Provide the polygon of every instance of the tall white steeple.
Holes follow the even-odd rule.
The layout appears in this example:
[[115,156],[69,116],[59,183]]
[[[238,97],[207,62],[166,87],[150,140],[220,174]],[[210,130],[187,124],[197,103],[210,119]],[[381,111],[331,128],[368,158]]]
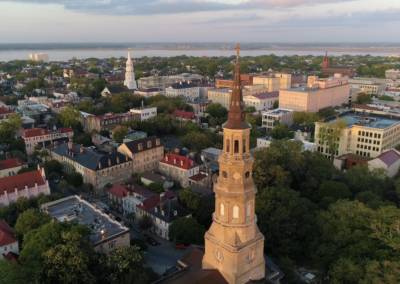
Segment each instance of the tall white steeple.
[[133,64],[131,58],[129,50],[128,52],[128,58],[126,64],[126,69],[124,85],[128,87],[128,88],[132,90],[136,90],[137,88],[137,84],[136,84],[134,71]]

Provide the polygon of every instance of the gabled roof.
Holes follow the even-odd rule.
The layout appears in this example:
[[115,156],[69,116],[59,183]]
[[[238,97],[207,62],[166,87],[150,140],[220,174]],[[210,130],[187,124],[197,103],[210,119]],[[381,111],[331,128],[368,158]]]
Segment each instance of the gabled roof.
[[[18,158],[13,158],[15,159],[11,159],[0,161],[0,170],[4,170],[22,166],[27,165],[24,161],[19,160]],[[1,181],[0,183],[1,185]]]
[[119,125],[114,128],[115,129],[110,130],[110,132],[114,133],[114,132],[123,126]]
[[150,214],[167,223],[171,223],[175,221],[180,218],[189,217],[192,213],[171,200],[166,200],[162,202],[161,202],[156,206],[152,209],[148,211],[148,214]]
[[166,178],[158,174],[153,173],[149,171],[146,171],[142,173],[141,177],[145,179],[150,180],[152,182],[161,183],[159,184],[164,184],[167,180]]
[[124,185],[114,184],[112,188],[109,192],[111,194],[117,197],[122,199],[122,198],[127,196],[128,190],[130,193],[130,195],[134,195],[132,194],[135,193],[147,199],[152,197],[157,194],[135,183],[134,182],[130,188],[129,187],[128,189],[129,185]]
[[15,112],[12,110],[8,110],[4,108],[0,108],[0,115],[8,114],[12,114]]
[[15,192],[16,187],[19,191],[25,189],[25,184],[28,188],[32,188],[35,187],[36,182],[38,186],[45,185],[46,183],[44,179],[40,170],[24,173],[2,178],[0,180],[0,192],[2,195],[3,191],[7,191],[7,193],[15,193]]
[[189,112],[178,110],[174,110],[174,113],[173,111],[172,116],[180,118],[189,119],[195,119],[197,118],[193,112]]
[[[161,201],[160,196],[161,195],[157,194],[152,197],[145,200],[143,200],[141,204],[137,205],[137,207],[147,212],[152,209],[156,207]],[[166,190],[164,193],[164,199],[171,199],[176,197],[175,193],[169,190]]]
[[14,243],[18,241],[15,237],[15,234],[11,227],[3,220],[0,220],[0,247],[1,247]]
[[388,166],[390,166],[400,159],[400,155],[396,150],[392,149],[391,149],[379,155],[376,159],[379,159]]
[[124,85],[125,86],[107,86],[106,88],[110,94],[115,94],[125,92],[131,92],[131,91],[128,87]]
[[[149,137],[143,138],[136,140],[124,143],[124,144],[129,150],[132,154],[136,154],[136,153],[145,151],[151,149],[157,148],[162,146],[161,141],[159,146],[156,145],[156,143],[159,138],[158,138],[155,136],[151,136]],[[143,150],[139,151],[139,147],[137,146],[140,144],[142,144],[143,148]],[[151,141],[151,146],[149,149],[147,141],[148,142]]]
[[160,162],[161,163],[170,165],[178,168],[187,170],[195,168],[199,166],[199,165],[190,159],[186,157],[171,153],[167,153]]

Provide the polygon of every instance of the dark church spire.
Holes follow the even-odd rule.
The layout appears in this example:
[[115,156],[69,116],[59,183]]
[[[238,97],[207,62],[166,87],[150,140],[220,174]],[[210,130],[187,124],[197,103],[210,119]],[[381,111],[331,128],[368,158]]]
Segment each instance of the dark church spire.
[[224,126],[223,124],[223,128],[234,129],[247,129],[251,127],[245,120],[245,114],[242,91],[240,74],[239,57],[239,53],[241,48],[239,43],[236,48],[237,52],[237,59],[235,69],[235,73],[229,111],[228,116],[228,120]]

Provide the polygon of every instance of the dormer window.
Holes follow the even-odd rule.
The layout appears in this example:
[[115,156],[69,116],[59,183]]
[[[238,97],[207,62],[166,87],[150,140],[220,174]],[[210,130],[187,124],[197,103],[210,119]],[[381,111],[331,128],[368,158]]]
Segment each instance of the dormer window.
[[178,159],[174,159],[174,164],[176,164],[177,160]]
[[152,147],[152,142],[150,141],[147,142],[147,147],[150,148]]
[[138,145],[138,151],[142,151],[143,149],[143,145],[144,144],[140,143]]
[[167,162],[168,162],[168,156],[165,157]]
[[165,212],[164,211],[161,212],[162,214],[163,217],[165,214]]
[[177,216],[177,211],[174,211],[174,216]]
[[181,161],[181,166],[183,166],[183,161]]
[[160,146],[160,139],[157,139],[156,142],[156,146]]
[[156,206],[155,208],[155,212],[158,212],[158,208]]

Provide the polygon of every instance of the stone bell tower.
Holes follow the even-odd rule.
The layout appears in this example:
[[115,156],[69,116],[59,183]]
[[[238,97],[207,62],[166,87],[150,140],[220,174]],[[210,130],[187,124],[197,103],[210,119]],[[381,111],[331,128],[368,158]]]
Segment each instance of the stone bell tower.
[[211,227],[205,234],[205,254],[202,261],[202,269],[218,269],[227,281],[231,284],[242,284],[252,280],[259,280],[265,278],[264,237],[260,232],[257,225],[257,218],[255,214],[255,196],[257,192],[252,177],[252,168],[254,161],[249,150],[250,131],[251,127],[245,120],[245,113],[240,79],[239,54],[240,47],[238,43],[237,48],[237,59],[228,120],[223,126],[224,148],[219,158],[220,170],[220,175],[214,189],[216,196],[216,206]]

